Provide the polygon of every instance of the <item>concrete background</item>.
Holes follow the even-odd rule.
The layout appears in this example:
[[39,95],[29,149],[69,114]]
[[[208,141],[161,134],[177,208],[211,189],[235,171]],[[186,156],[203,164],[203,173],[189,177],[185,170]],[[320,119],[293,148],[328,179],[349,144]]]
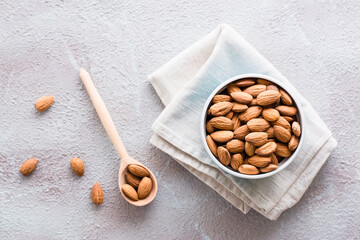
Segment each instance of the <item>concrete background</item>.
[[[0,239],[267,239],[355,239],[360,237],[360,174],[359,99],[360,34],[359,1],[242,1],[177,1],[173,0],[159,1],[3,1],[0,7]],[[224,21],[235,28],[283,73],[313,105],[333,132],[339,144],[300,202],[281,216],[277,221],[270,221],[254,211],[243,215],[204,184],[185,170],[168,156],[149,144],[152,133],[151,125],[164,107],[147,80],[146,76],[188,46]],[[121,197],[117,183],[119,158],[104,130],[77,75],[78,65],[89,69],[130,154],[153,170],[159,181],[158,196],[150,206],[139,208],[131,206]],[[40,114],[36,112],[33,105],[37,98],[46,94],[55,95],[55,102],[49,110]],[[97,180],[102,185],[106,199],[101,206],[95,206],[90,200],[90,189]],[[23,177],[19,172],[20,163],[33,156],[39,159],[38,167],[29,177]],[[85,176],[79,178],[70,170],[69,161],[73,156],[80,156],[86,164]]]

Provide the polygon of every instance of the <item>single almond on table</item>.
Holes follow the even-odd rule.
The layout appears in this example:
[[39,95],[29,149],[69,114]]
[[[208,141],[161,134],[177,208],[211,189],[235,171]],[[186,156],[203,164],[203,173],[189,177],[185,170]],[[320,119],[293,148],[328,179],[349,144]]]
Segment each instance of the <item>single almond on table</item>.
[[206,123],[206,128],[207,132],[211,133],[215,131],[215,128],[211,125],[209,121]]
[[265,167],[269,164],[271,163],[271,158],[269,157],[267,157],[255,155],[251,157],[248,160],[251,165],[258,167]]
[[282,143],[276,143],[277,145],[277,149],[276,147],[275,153],[277,156],[284,157],[286,158],[291,156],[292,152],[291,152],[286,144]]
[[280,90],[281,97],[280,98],[282,103],[286,105],[291,106],[293,103],[292,99],[289,94],[285,91],[281,89]]
[[127,184],[123,184],[121,187],[122,192],[128,197],[133,200],[136,201],[139,199],[138,194],[136,191],[131,185]]
[[247,125],[250,131],[255,132],[264,132],[270,127],[270,123],[264,119],[260,118],[254,118],[247,122]]
[[219,102],[229,102],[231,101],[231,97],[228,95],[215,95],[212,100],[213,103],[215,104]]
[[49,95],[47,96],[43,96],[38,99],[35,104],[35,107],[38,112],[41,112],[46,110],[51,106],[54,101],[54,97]]
[[233,130],[233,124],[232,120],[226,117],[222,117],[223,116],[219,117],[215,117],[210,120],[209,121],[210,124],[215,128],[223,130]]
[[243,162],[243,158],[241,154],[234,154],[231,159],[231,160],[230,164],[233,169],[233,170],[237,171],[241,164],[242,166]]
[[140,183],[140,179],[129,172],[125,172],[125,179],[128,184],[135,188],[139,188],[138,187]]
[[234,134],[232,131],[228,131],[222,130],[224,131],[216,131],[210,134],[211,138],[217,142],[222,143],[228,142],[229,141],[233,138]]
[[260,169],[260,172],[265,173],[273,171],[277,169],[278,167],[279,166],[274,164],[270,164],[267,166],[262,168],[258,168]]
[[240,113],[239,117],[242,122],[247,122],[252,119],[256,118],[261,114],[262,108],[263,107],[257,106],[252,106],[250,107],[244,111],[245,112]]
[[260,171],[254,166],[248,164],[244,164],[240,166],[238,170],[241,173],[249,175],[255,175],[260,173]]
[[238,103],[236,102],[233,103],[232,111],[237,113],[245,111],[248,107],[247,105]]
[[272,84],[271,85],[267,85],[266,90],[273,90],[279,92],[279,88],[276,86]]
[[226,148],[230,153],[240,153],[244,151],[244,144],[245,146],[244,142],[241,141],[237,139],[233,139],[228,142],[227,141]]
[[280,116],[280,114],[276,109],[272,108],[267,108],[262,111],[262,116],[263,116],[265,120],[272,122],[277,120]]
[[249,94],[253,97],[257,97],[261,92],[266,91],[266,85],[260,84],[255,84],[257,85],[253,85],[243,90],[245,91],[242,91]]
[[31,158],[33,159],[28,159],[28,160],[24,162],[20,168],[20,173],[26,176],[27,175],[28,175],[34,171],[37,165],[38,160],[35,158]]
[[299,142],[299,138],[294,135],[293,134],[288,144],[288,147],[290,151],[294,151],[297,147]]
[[279,165],[278,164],[278,160],[275,154],[273,152],[270,156],[271,160],[271,164]]
[[267,142],[268,138],[268,134],[265,132],[250,132],[245,138],[246,141],[254,145],[255,146],[261,146],[265,144]]
[[275,125],[274,128],[274,134],[277,139],[282,142],[285,143],[289,142],[291,138],[291,133],[287,130],[281,126]]
[[129,172],[138,177],[143,178],[141,177],[146,177],[150,176],[150,172],[146,169],[143,167],[139,165],[134,164],[130,164],[128,167]]
[[139,200],[140,199],[145,199],[150,193],[152,189],[152,180],[148,177],[144,177],[140,182],[137,193],[138,193]]
[[292,132],[293,132],[295,136],[299,137],[301,133],[301,128],[299,123],[295,121],[292,123]]
[[207,135],[206,140],[208,146],[211,152],[217,157],[218,157],[217,152],[217,145],[211,137],[210,135]]
[[232,94],[230,93],[237,92],[241,92],[241,89],[239,87],[232,83],[230,83],[227,87],[227,91],[230,96]]
[[237,81],[236,80],[235,85],[237,85],[239,87],[247,87],[252,85],[255,84],[255,80],[251,79],[245,79]]
[[247,136],[250,132],[250,131],[247,125],[246,124],[242,126],[239,126],[241,127],[235,129],[234,134],[234,136],[233,137],[237,139],[244,140],[245,140],[246,134]]
[[224,116],[230,119],[232,119],[234,115],[234,112],[232,111],[230,111]]
[[235,92],[231,93],[231,95],[232,99],[241,104],[247,104],[252,103],[250,102],[254,99],[253,98],[250,94],[243,92]]
[[213,116],[222,116],[228,113],[232,108],[233,104],[229,102],[220,102],[215,104],[210,107],[210,111]]
[[277,106],[276,108],[280,113],[281,115],[290,116],[295,116],[297,113],[297,108],[296,108],[292,106],[291,106],[279,105],[281,106]]
[[275,142],[267,142],[267,143],[260,147],[255,150],[255,153],[260,156],[268,156],[275,152],[277,145]]
[[271,90],[267,90],[262,92],[257,96],[257,104],[263,106],[267,106],[271,104],[275,103],[279,100],[281,95],[278,91]]
[[93,202],[97,205],[101,204],[103,202],[104,198],[103,191],[99,183],[97,181],[93,186],[91,192],[91,197]]
[[249,143],[250,142],[245,142],[245,147],[244,149],[246,154],[251,157],[252,156],[255,154],[255,147],[254,145]]
[[84,174],[85,169],[83,161],[79,158],[77,157],[70,159],[70,164],[73,171],[79,176],[83,176]]
[[229,152],[226,148],[222,147],[218,147],[217,151],[218,157],[221,163],[226,166],[230,164],[231,158],[231,156]]
[[233,130],[234,130],[240,127],[241,123],[239,118],[239,114],[237,112],[232,118],[233,126],[234,126]]
[[283,127],[290,132],[291,131],[291,127],[289,123],[284,117],[281,116],[275,121],[271,123],[275,126],[276,125],[278,125]]
[[266,133],[268,134],[268,138],[274,138],[275,137],[274,132],[274,128],[273,127],[269,127],[271,128],[267,129]]

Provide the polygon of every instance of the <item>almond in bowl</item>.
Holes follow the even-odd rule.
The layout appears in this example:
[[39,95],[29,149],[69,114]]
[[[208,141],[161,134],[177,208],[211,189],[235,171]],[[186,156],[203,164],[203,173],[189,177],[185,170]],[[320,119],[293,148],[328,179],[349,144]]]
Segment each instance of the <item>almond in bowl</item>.
[[224,171],[238,177],[250,179],[256,179],[268,177],[280,171],[291,163],[301,148],[303,131],[302,110],[291,92],[278,80],[264,75],[254,74],[246,74],[229,79],[216,88],[208,99],[203,110],[201,126],[202,138],[206,150],[214,162]]

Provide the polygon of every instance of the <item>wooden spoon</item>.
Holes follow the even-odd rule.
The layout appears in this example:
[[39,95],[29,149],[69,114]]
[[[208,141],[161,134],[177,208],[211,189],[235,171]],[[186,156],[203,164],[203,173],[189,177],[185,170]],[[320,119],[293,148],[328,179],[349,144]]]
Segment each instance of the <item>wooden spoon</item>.
[[[105,129],[112,141],[121,158],[121,162],[119,170],[118,179],[119,188],[121,193],[126,200],[130,203],[136,206],[143,206],[148,204],[155,198],[157,191],[157,182],[155,177],[153,173],[145,166],[139,162],[130,157],[127,152],[122,142],[111,117],[101,97],[96,89],[92,80],[88,72],[81,68],[79,74],[82,81],[85,86],[94,106],[103,125]],[[135,201],[126,196],[121,189],[121,185],[126,184],[125,177],[125,173],[129,164],[135,164],[143,167],[150,172],[150,177],[152,181],[152,189],[150,194],[146,198]]]

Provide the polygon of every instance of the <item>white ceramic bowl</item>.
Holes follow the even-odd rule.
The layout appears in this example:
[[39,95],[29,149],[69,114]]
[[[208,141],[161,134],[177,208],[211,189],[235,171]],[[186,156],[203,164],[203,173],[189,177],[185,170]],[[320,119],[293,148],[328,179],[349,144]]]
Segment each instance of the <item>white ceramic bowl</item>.
[[[268,177],[273,175],[279,172],[288,166],[295,158],[298,154],[301,149],[303,142],[305,132],[304,123],[302,118],[303,114],[303,109],[295,95],[283,83],[278,80],[268,76],[259,74],[242,74],[244,75],[239,75],[227,80],[218,86],[211,94],[207,100],[204,106],[201,118],[200,128],[201,128],[202,141],[207,152],[211,158],[219,168],[226,172],[236,177],[248,179],[260,179]],[[297,148],[292,154],[289,158],[283,159],[276,170],[266,173],[262,173],[255,175],[247,175],[233,170],[232,168],[224,166],[212,153],[209,148],[206,142],[206,125],[207,111],[210,104],[214,96],[218,93],[224,90],[229,83],[246,78],[259,78],[267,80],[272,82],[280,87],[290,94],[298,110],[297,119],[301,127],[302,132],[300,136],[299,143]]]

